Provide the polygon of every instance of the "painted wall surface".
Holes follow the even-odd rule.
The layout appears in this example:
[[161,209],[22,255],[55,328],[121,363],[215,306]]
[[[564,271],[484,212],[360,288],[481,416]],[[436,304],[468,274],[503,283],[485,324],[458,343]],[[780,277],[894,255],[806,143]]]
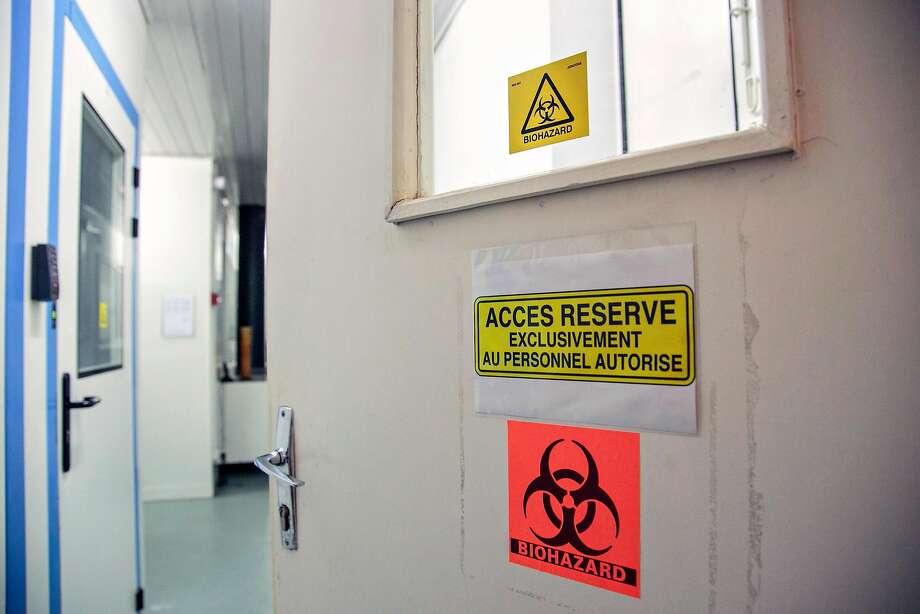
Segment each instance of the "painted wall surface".
[[131,94],[138,108],[144,89],[144,68],[146,57],[147,24],[139,4],[120,0],[77,0],[78,4],[99,38],[114,69],[119,75],[125,87]]
[[222,437],[221,448],[225,456],[223,463],[251,463],[255,457],[274,447],[273,432],[270,428],[270,417],[274,412],[269,412],[267,381],[239,381],[221,384],[219,390],[222,405],[221,426]]
[[[46,454],[47,442],[46,415],[46,334],[48,321],[46,305],[25,301],[23,367],[26,374],[24,385],[24,412],[26,495],[26,556],[27,604],[29,611],[48,611],[49,570],[48,565],[48,492]],[[27,164],[25,248],[25,281],[30,279],[29,246],[48,241],[49,156],[53,46],[54,0],[31,0],[29,122]],[[87,0],[79,3],[105,52],[110,57],[131,98],[137,101],[141,93],[139,86],[143,77],[143,55],[145,46],[146,26],[138,5],[117,0]],[[101,15],[120,14],[117,23]],[[62,152],[62,156],[76,156],[79,152]]]
[[[46,453],[47,440],[46,419],[46,370],[45,366],[46,348],[47,313],[44,305],[26,301],[24,309],[24,334],[23,363],[25,375],[24,390],[25,474],[39,477],[35,480],[26,480],[26,517],[33,520],[26,524],[26,560],[27,606],[29,611],[44,611],[48,609],[48,493]],[[24,279],[30,279],[29,245],[48,241],[47,216],[51,97],[51,79],[54,2],[32,2],[29,104],[29,120],[27,165],[25,247],[26,254]]]
[[[561,610],[643,612],[904,612],[920,597],[913,573],[920,561],[917,380],[920,226],[917,120],[920,11],[912,3],[841,1],[829,12],[823,3],[792,2],[803,144],[799,157],[779,156],[567,192],[392,226],[381,219],[390,188],[391,4],[350,1],[326,7],[274,2],[272,9],[268,203],[268,340],[271,404],[295,407],[301,518],[298,555],[275,548],[276,611],[299,611],[306,602],[318,611],[556,612]],[[699,436],[642,434],[643,597],[637,601],[544,575],[506,563],[505,422],[473,414],[469,252],[474,248],[677,223],[694,223],[697,237]]]
[[[213,462],[216,439],[215,417],[217,404],[215,352],[216,340],[216,314],[210,303],[213,255],[211,243],[205,239],[212,235],[214,220],[212,181],[213,165],[211,158],[146,157],[142,157],[141,225],[138,321],[138,403],[142,499],[151,500],[214,496]],[[194,297],[195,321],[193,338],[165,338],[162,333],[163,299],[171,295],[190,295]]]

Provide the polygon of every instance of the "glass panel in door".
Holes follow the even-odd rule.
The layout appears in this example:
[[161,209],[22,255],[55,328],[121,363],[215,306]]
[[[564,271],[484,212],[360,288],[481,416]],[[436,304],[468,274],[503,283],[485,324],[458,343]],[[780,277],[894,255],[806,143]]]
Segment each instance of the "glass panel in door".
[[124,193],[124,150],[89,103],[83,99],[80,187],[78,298],[78,376],[82,377],[122,367],[124,350],[123,323],[124,233],[123,229]]

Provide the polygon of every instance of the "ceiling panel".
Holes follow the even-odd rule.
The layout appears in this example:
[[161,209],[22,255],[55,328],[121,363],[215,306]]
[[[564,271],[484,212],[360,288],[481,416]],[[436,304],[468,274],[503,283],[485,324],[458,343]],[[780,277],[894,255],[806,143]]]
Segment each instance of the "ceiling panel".
[[213,156],[231,187],[231,196],[240,203],[265,203],[269,0],[138,0],[148,22],[148,43],[143,110],[142,145],[144,153],[162,155]]

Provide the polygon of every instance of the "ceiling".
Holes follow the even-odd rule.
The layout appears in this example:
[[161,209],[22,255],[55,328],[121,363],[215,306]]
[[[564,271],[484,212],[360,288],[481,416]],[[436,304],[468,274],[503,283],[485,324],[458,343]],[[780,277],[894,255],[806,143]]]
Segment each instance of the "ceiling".
[[148,42],[142,114],[142,150],[148,155],[214,156],[220,174],[227,177],[230,199],[240,204],[265,204],[268,63],[269,0],[138,0],[148,24]]

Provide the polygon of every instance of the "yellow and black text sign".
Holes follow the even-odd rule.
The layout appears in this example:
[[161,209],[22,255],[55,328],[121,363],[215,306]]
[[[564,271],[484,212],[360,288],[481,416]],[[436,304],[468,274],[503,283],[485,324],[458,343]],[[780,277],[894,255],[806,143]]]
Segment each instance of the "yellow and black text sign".
[[515,153],[589,135],[587,77],[587,53],[583,52],[508,78],[509,129],[509,153]]
[[526,294],[480,297],[475,302],[476,336],[476,372],[481,376],[592,381],[686,386],[695,379],[693,292],[687,285],[668,286]]

